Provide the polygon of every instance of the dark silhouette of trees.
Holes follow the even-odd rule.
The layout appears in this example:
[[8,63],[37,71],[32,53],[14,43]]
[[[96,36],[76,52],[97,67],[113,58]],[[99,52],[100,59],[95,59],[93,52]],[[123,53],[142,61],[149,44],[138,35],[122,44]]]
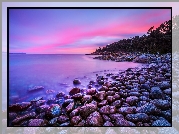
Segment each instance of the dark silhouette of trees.
[[158,53],[158,52],[162,54],[167,53],[171,53],[172,49],[171,38],[172,40],[172,29],[175,30],[175,35],[176,39],[179,32],[178,33],[179,25],[179,16],[175,16],[177,17],[173,17],[173,21],[174,20],[171,24],[171,20],[167,21],[166,21],[159,26],[155,30],[153,25],[147,32],[147,35],[144,34],[144,35],[140,37],[139,36],[131,37],[133,38],[123,39],[112,43],[102,48],[97,49],[93,54],[100,54],[112,52],[114,53],[119,52],[133,52],[152,53]]

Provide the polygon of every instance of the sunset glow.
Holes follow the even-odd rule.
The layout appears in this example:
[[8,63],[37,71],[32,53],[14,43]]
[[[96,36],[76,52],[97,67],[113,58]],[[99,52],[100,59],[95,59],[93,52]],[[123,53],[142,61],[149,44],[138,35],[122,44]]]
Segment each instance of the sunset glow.
[[96,48],[105,46],[108,44],[119,40],[125,38],[133,37],[138,35],[140,36],[147,33],[147,31],[151,26],[158,27],[162,23],[170,19],[171,19],[171,9],[10,9],[9,14],[9,51],[13,53],[19,52],[23,52],[31,54],[82,54],[94,52]]

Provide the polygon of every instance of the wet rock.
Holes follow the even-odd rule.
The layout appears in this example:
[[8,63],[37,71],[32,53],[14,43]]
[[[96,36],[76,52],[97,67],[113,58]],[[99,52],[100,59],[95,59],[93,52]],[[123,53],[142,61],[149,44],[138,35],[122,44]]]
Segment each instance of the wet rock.
[[52,119],[47,123],[50,125],[55,125],[57,123],[58,119],[58,117],[56,117]]
[[84,120],[82,120],[82,122],[81,120],[77,126],[85,126],[86,121]]
[[71,90],[69,93],[69,95],[72,95],[70,96],[74,95],[78,93],[80,93],[80,89],[76,87],[72,89]]
[[108,87],[106,86],[103,86],[97,90],[100,91],[107,91],[105,92],[109,91]]
[[123,101],[121,108],[122,107],[129,107],[131,106],[127,103]]
[[138,92],[131,92],[127,95],[130,96],[135,96],[139,97],[140,95],[140,93]]
[[81,107],[80,110],[80,114],[82,118],[87,118],[85,117],[89,116],[89,114],[90,114],[98,109],[96,105],[92,104],[86,104],[86,105]]
[[104,106],[100,108],[99,112],[103,114],[110,114],[110,106],[108,105],[106,106]]
[[70,116],[71,118],[79,114],[80,112],[80,108],[77,108],[73,110],[70,114]]
[[97,106],[98,104],[98,102],[93,100],[90,104],[93,104]]
[[114,121],[121,118],[125,118],[124,117],[122,114],[116,113],[114,114],[110,114],[109,117],[110,117],[112,121]]
[[99,112],[96,111],[92,113],[87,117],[86,121],[86,125],[89,126],[102,126],[103,124],[103,120]]
[[94,95],[96,93],[96,89],[94,88],[90,88],[92,89],[87,89],[86,92],[87,95]]
[[150,88],[151,87],[147,84],[141,84],[141,89],[144,89],[149,90]]
[[70,122],[67,122],[60,124],[60,127],[66,127],[70,126]]
[[126,116],[126,120],[133,122],[147,122],[149,119],[148,115],[144,113],[137,113],[135,114],[127,114]]
[[60,117],[59,115],[57,122],[60,124],[64,123],[70,120],[69,119],[66,115],[61,115]]
[[45,119],[45,112],[41,112],[43,113],[38,113],[40,114],[35,117],[38,119]]
[[71,119],[71,123],[72,125],[76,125],[83,119],[79,116],[75,116]]
[[109,103],[112,103],[114,100],[113,96],[107,96],[106,99]]
[[162,90],[158,87],[152,87],[150,93],[151,98],[156,99],[161,99],[163,95],[163,94]]
[[110,114],[112,114],[116,113],[117,110],[115,106],[110,106]]
[[36,110],[37,113],[41,113],[47,111],[49,109],[49,105],[44,105],[37,107]]
[[143,126],[143,123],[142,122],[138,122],[137,121],[136,126],[141,126],[139,127]]
[[65,100],[62,106],[65,107],[67,107],[69,104],[74,102],[74,99],[69,99]]
[[134,107],[122,107],[117,110],[119,113],[124,115],[129,114],[135,113],[136,108]]
[[108,104],[107,100],[105,100],[101,101],[98,105],[100,107],[104,106]]
[[165,118],[161,117],[160,118],[152,123],[152,126],[159,127],[160,126],[164,126],[162,127],[167,126],[171,126],[171,125]]
[[142,95],[147,97],[148,99],[150,94],[148,93],[150,92],[142,92]]
[[47,122],[43,119],[31,119],[30,121],[29,119],[29,123],[28,126],[32,127],[45,126],[47,125]]
[[66,111],[69,112],[71,112],[74,108],[74,104],[75,106],[74,102],[72,103],[71,103],[66,107]]
[[46,103],[46,100],[39,100],[36,102],[32,102],[31,104],[36,107],[43,105]]
[[146,104],[148,102],[146,101],[140,101],[137,103],[137,107],[140,107]]
[[118,90],[118,88],[114,87],[110,87],[109,90],[112,91],[117,92]]
[[162,90],[170,88],[171,86],[168,82],[164,81],[158,86],[162,89]]
[[31,103],[38,102],[36,101],[43,100],[43,97],[36,97],[38,98],[33,98],[35,99],[31,100]]
[[129,121],[128,121],[123,118],[118,118],[117,120],[116,118],[115,125],[116,126],[137,126],[135,124]]
[[95,83],[96,82],[92,80],[88,83],[94,85]]
[[115,93],[115,91],[109,91],[105,94],[108,96],[113,96]]
[[83,97],[84,96],[80,93],[76,93],[78,94],[73,95],[71,98],[75,100],[81,100]]
[[147,123],[143,123],[143,126],[146,127],[151,126]]
[[59,92],[56,96],[57,98],[64,97],[65,97],[65,93],[63,92]]
[[35,118],[36,116],[36,114],[37,113],[33,112],[19,117],[17,117],[13,120],[11,124],[14,125],[18,125],[19,124],[23,121],[29,119]]
[[81,81],[78,79],[74,79],[73,82],[73,84],[78,85],[76,84],[81,84]]
[[25,102],[23,103],[19,103],[13,104],[9,106],[9,111],[12,112],[18,112],[26,110],[31,106],[31,103],[29,102]]
[[119,100],[117,100],[113,102],[112,105],[116,107],[117,108],[121,106],[121,101]]
[[107,115],[103,114],[102,116],[104,121],[111,121],[111,120]]
[[88,102],[88,103],[92,101],[92,96],[90,95],[85,95],[84,97],[83,95],[82,102],[83,103]]
[[139,99],[141,101],[150,101],[148,100],[150,99],[145,96],[140,96]]
[[168,95],[171,95],[172,91],[171,92],[171,88],[163,90],[164,93]]
[[106,92],[105,91],[101,91],[97,93],[94,95],[94,99],[95,98],[100,101],[104,100],[106,96]]
[[131,105],[136,105],[136,104],[138,101],[138,97],[134,96],[131,96],[126,98],[126,103],[127,103]]
[[35,92],[41,90],[45,89],[44,88],[43,86],[36,86],[32,88],[30,88],[29,87],[28,92]]
[[120,95],[118,94],[116,94],[112,97],[116,100],[119,100],[120,99]]
[[167,109],[171,108],[171,102],[170,102],[167,100],[158,99],[154,99],[152,102],[156,107],[163,110],[167,110]]
[[136,112],[136,113],[140,113],[153,114],[153,115],[161,113],[160,112],[159,108],[158,110],[157,108],[154,104],[150,103],[146,103],[146,104],[140,107],[137,107]]
[[17,113],[12,112],[10,113],[9,114],[9,119],[12,120],[13,120],[17,117]]
[[104,80],[97,80],[97,81],[99,85],[103,85],[104,84]]
[[67,95],[63,98],[66,99],[71,99],[71,96],[69,95]]
[[114,126],[110,121],[106,121],[103,125],[104,126]]
[[48,109],[46,112],[46,117],[49,119],[56,117],[60,115],[62,111],[61,112],[61,107],[57,104],[52,104]]
[[167,118],[167,121],[171,122],[172,117],[172,113],[171,110],[165,110],[167,111],[162,111],[161,114],[161,116],[165,118],[166,120]]
[[56,103],[56,98],[50,98],[47,100],[47,104],[50,105]]

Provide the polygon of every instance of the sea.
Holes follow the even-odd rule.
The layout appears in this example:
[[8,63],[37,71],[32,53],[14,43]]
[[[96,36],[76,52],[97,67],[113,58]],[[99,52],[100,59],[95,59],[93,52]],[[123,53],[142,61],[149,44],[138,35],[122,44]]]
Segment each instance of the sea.
[[[54,98],[58,92],[63,92],[67,95],[73,87],[86,88],[84,89],[88,88],[89,81],[96,80],[96,75],[105,75],[108,73],[118,73],[119,70],[125,70],[128,68],[133,68],[142,66],[142,64],[130,62],[118,62],[102,60],[97,59],[93,59],[96,55],[72,54],[9,54],[9,60],[6,58],[7,54],[3,54],[3,67],[2,65],[3,77],[2,81],[3,83],[3,104],[5,109],[6,99],[9,104],[25,102],[29,101],[37,97],[42,97],[47,100],[47,99]],[[42,86],[45,88],[34,92],[29,92],[29,90],[36,86]],[[79,79],[82,83],[79,85],[74,85],[73,82],[74,79]],[[7,62],[9,66],[9,71],[7,68]],[[9,77],[7,77],[7,72],[9,72]],[[9,96],[6,94],[9,93]],[[8,86],[7,84],[8,81]]]

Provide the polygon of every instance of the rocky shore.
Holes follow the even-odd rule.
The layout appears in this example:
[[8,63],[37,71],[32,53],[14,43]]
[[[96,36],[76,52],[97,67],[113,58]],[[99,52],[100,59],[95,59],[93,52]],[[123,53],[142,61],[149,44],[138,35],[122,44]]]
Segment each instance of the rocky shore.
[[[128,53],[112,53],[97,57],[94,59],[111,60],[118,62],[123,61],[130,61],[142,63],[145,63],[145,67],[137,68],[129,68],[126,70],[113,74],[114,73],[109,73],[104,76],[96,74],[96,81],[89,81],[88,88],[86,90],[75,87],[70,90],[69,95],[62,92],[57,93],[55,98],[45,100],[41,97],[35,98],[29,102],[25,102],[9,105],[8,112],[9,110],[9,126],[99,126],[167,126],[171,126],[172,111],[171,107],[172,103],[171,96],[172,98],[171,81],[171,54],[160,55],[135,53],[136,54]],[[72,82],[77,85],[83,83],[78,79],[76,79]],[[43,89],[44,87],[38,85],[35,89],[39,88]],[[35,91],[32,88],[31,91]]]

